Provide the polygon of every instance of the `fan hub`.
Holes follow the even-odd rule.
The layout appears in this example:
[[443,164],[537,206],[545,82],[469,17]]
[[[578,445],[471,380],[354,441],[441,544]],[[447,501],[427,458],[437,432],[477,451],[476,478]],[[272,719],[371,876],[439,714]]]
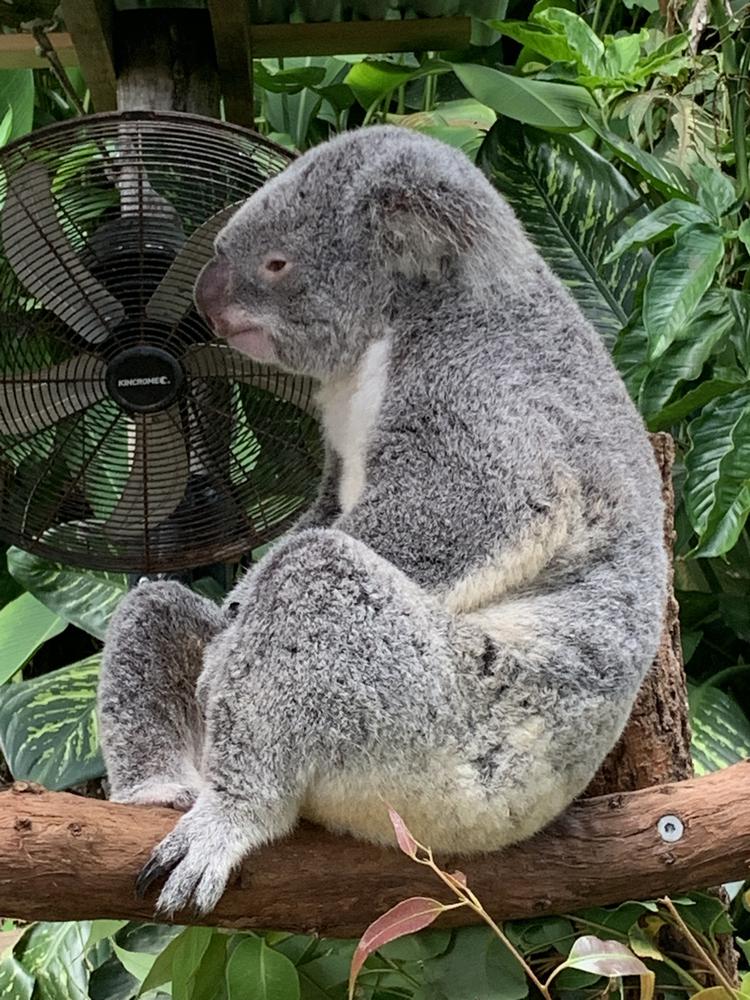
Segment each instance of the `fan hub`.
[[109,394],[122,408],[130,412],[149,413],[165,409],[174,403],[180,394],[185,382],[184,371],[179,361],[166,350],[153,346],[135,346],[119,351],[108,364],[105,378]]

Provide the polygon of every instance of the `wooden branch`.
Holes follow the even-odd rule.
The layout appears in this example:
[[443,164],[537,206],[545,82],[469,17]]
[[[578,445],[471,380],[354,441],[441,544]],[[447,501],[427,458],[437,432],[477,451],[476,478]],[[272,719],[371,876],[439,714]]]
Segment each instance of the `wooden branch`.
[[[469,859],[444,859],[446,866],[459,866],[490,913],[499,919],[568,912],[587,906],[675,893],[746,877],[750,854],[750,825],[739,805],[750,797],[750,760],[708,776],[633,792],[581,800],[543,834],[498,854]],[[150,919],[154,897],[142,902],[133,895],[134,878],[153,847],[173,825],[179,815],[169,810],[121,805],[42,790],[22,782],[0,794],[0,910],[4,916],[26,919],[64,920],[103,917]],[[396,850],[370,846],[303,824],[295,835],[252,854],[215,912],[200,922],[230,927],[265,928],[353,937],[390,906],[409,895],[446,896],[436,878]],[[446,923],[461,924],[472,920],[471,914],[462,910],[449,913]],[[189,915],[178,914],[178,923],[192,922]]]
[[95,111],[108,111],[116,108],[116,79],[113,55],[113,34],[114,8],[112,0],[62,0],[63,16],[77,52],[80,66],[90,92]]

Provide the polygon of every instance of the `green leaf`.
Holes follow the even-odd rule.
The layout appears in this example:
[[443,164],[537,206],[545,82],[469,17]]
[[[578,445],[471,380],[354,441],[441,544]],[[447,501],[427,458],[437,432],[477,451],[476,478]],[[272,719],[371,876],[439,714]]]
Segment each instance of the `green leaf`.
[[737,198],[734,186],[730,178],[718,169],[701,163],[694,163],[690,172],[698,184],[698,200],[716,221],[720,221]]
[[69,622],[83,629],[98,638],[103,639],[109,619],[127,589],[127,576],[123,573],[77,570],[60,563],[52,562],[17,548],[10,548],[8,552],[8,565],[12,576],[37,598],[43,604]]
[[194,978],[194,984],[189,1000],[216,1000],[217,996],[221,996],[223,987],[227,948],[230,938],[226,935],[218,932],[214,932],[202,957]]
[[650,358],[658,358],[674,340],[685,336],[691,318],[712,282],[716,271],[724,256],[724,245],[721,232],[712,225],[698,223],[676,232],[675,244],[660,252],[650,267],[644,294],[643,319],[649,341]]
[[699,686],[689,685],[690,722],[692,733],[692,753],[696,774],[701,775],[715,771],[744,759],[750,756],[750,721],[734,698],[722,690],[710,684],[704,684]]
[[426,76],[448,73],[451,68],[449,64],[439,60],[428,60],[418,67],[395,63],[380,59],[365,59],[351,67],[344,79],[344,83],[350,87],[360,105],[367,110],[403,85]]
[[528,996],[528,984],[523,969],[515,958],[495,935],[487,927],[468,927],[456,931],[453,947],[446,953],[424,965],[424,986],[418,997],[431,1000],[444,997],[450,1000],[521,1000]]
[[621,138],[601,124],[597,119],[588,114],[582,115],[586,123],[622,161],[632,167],[648,180],[653,187],[669,197],[692,199],[692,195],[690,183],[684,173],[673,164],[648,152]]
[[704,208],[691,202],[675,198],[664,203],[648,215],[641,219],[618,240],[608,257],[607,262],[617,259],[624,251],[668,237],[684,226],[701,222],[711,222],[711,216]]
[[320,84],[325,76],[325,67],[312,65],[304,66],[293,66],[272,72],[264,62],[256,61],[254,68],[254,79],[256,84],[274,93],[297,93],[302,89]]
[[32,69],[2,69],[0,73],[0,114],[5,117],[8,110],[12,111],[12,126],[8,135],[8,141],[26,134],[31,131],[33,125],[34,107],[34,78]]
[[0,689],[0,747],[16,780],[33,780],[52,790],[58,790],[104,775],[104,768],[100,753],[95,712],[96,693],[99,671],[99,656],[95,656],[36,678]]
[[692,526],[701,539],[695,556],[719,556],[733,547],[750,511],[750,388],[745,387],[711,402],[689,426],[691,445],[685,459],[686,477],[684,489],[685,506]]
[[[724,298],[708,294],[684,332],[684,339],[674,341],[658,359],[649,363],[648,371],[639,388],[637,402],[652,431],[668,427],[714,397],[738,388],[738,381],[744,378],[738,369],[732,378],[709,378],[685,392],[684,385],[697,379],[702,375],[705,364],[716,352],[718,347],[733,327],[734,319]],[[641,361],[646,361],[647,338],[643,332]]]
[[4,146],[10,139],[12,133],[13,119],[13,113],[12,108],[9,107],[0,123],[0,146]]
[[255,1000],[299,1000],[300,996],[299,979],[294,965],[284,956],[269,947],[264,940],[257,938],[247,938],[239,943],[230,956],[226,969],[226,980],[228,1000],[246,1000],[249,996]]
[[37,980],[34,997],[40,1000],[88,1000],[89,964],[85,947],[90,931],[90,922],[41,923],[35,924],[17,948],[18,958],[25,970]]
[[9,953],[0,962],[0,1000],[31,1000],[35,982],[35,978],[29,973],[13,955]]
[[750,219],[745,219],[740,225],[738,231],[738,236],[746,248],[750,253]]
[[585,935],[576,939],[563,966],[608,977],[648,974],[648,970],[644,963],[634,955],[630,949],[621,942],[610,940],[602,940],[593,935]]
[[527,78],[477,64],[453,64],[453,68],[461,83],[475,99],[505,116],[526,124],[544,128],[565,129],[581,127],[583,111],[596,115],[597,107],[589,92],[582,87]]
[[551,268],[568,287],[588,319],[607,342],[612,343],[634,308],[636,289],[651,260],[646,251],[624,251],[615,262],[605,262],[617,240],[630,229],[642,210],[634,209],[638,196],[616,168],[573,135],[552,135],[501,119],[490,132],[479,152],[478,163],[515,210],[525,230]]
[[563,31],[580,67],[592,74],[597,74],[603,70],[604,44],[589,26],[584,19],[576,13],[562,8],[550,7],[532,14],[537,23],[550,26],[553,30],[559,27]]
[[171,975],[172,991],[172,1000],[190,1000],[197,981],[198,971],[215,932],[212,928],[204,927],[191,927],[177,939],[178,945],[172,960],[172,971]]
[[106,919],[100,919],[91,922],[91,927],[89,936],[86,943],[86,948],[89,949],[101,941],[114,936],[116,932],[127,925],[128,921],[124,920]]
[[25,593],[13,600],[0,610],[0,685],[4,683],[22,668],[44,642],[63,631],[67,626],[67,622],[42,604],[31,594]]
[[574,61],[574,54],[568,41],[563,34],[556,32],[547,25],[524,21],[507,20],[503,21],[492,20],[488,22],[490,26],[502,34],[520,43],[551,62],[569,62]]
[[156,956],[146,953],[129,951],[119,946],[116,942],[112,942],[112,947],[115,954],[120,962],[127,972],[137,980],[139,984],[142,983],[150,971],[155,961]]
[[377,952],[389,960],[414,962],[431,960],[445,952],[451,943],[451,931],[442,929],[433,929],[402,937],[379,948]]

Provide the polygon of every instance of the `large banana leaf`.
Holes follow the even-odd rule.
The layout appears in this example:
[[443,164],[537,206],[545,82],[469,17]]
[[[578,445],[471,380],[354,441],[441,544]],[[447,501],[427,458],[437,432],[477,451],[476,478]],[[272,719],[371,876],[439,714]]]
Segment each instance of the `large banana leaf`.
[[95,703],[100,661],[97,655],[34,679],[0,688],[0,748],[15,779],[36,781],[52,790],[59,790],[104,775],[104,767],[100,752],[95,712]]
[[521,127],[503,117],[491,130],[479,151],[478,163],[517,213],[526,231],[550,266],[568,287],[586,316],[610,346],[634,307],[637,284],[645,277],[651,257],[646,251],[632,248],[610,263],[604,262],[626,231],[646,212],[637,206],[639,196],[616,168],[573,135],[547,133],[527,126]]
[[98,638],[103,638],[109,619],[127,588],[127,577],[122,573],[77,570],[62,564],[50,561],[16,548],[10,548],[7,555],[9,569],[13,577],[43,604],[69,622],[83,629]]

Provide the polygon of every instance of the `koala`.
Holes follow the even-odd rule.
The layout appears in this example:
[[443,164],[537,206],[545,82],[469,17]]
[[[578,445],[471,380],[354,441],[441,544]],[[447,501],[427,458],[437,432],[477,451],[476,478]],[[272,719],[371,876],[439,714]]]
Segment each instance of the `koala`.
[[165,915],[190,906],[202,914],[216,906],[235,867],[250,851],[291,831],[300,816],[375,843],[393,843],[385,802],[395,807],[418,838],[440,852],[468,854],[495,850],[536,833],[583,791],[621,732],[658,646],[666,588],[660,481],[644,426],[597,334],[530,242],[507,203],[461,152],[406,129],[376,126],[347,133],[306,153],[246,201],[217,237],[214,257],[197,279],[195,302],[217,336],[253,359],[316,379],[327,457],[318,499],[294,528],[245,574],[220,608],[175,582],[143,582],[123,599],[107,633],[98,707],[102,743],[115,801],[172,805],[187,811],[154,851],[137,882],[141,893],[166,875],[156,908]]

